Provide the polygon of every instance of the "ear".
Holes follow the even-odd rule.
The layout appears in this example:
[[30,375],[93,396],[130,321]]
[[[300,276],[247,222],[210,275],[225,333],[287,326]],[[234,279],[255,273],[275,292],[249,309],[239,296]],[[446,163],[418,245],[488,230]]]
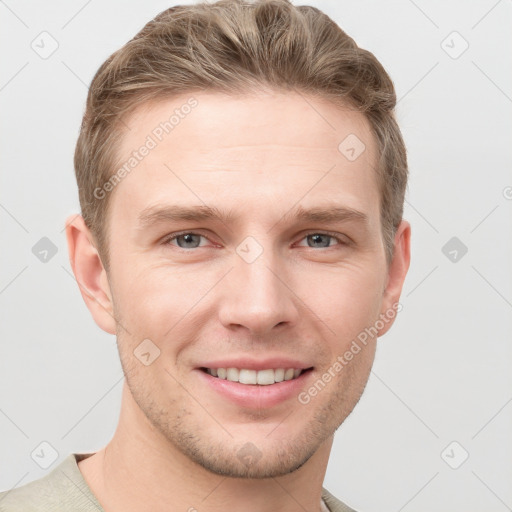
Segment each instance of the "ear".
[[378,338],[386,333],[394,322],[397,312],[401,310],[399,302],[403,285],[410,263],[410,244],[411,230],[410,225],[407,221],[402,220],[395,233],[393,257],[388,269],[387,283],[384,292],[380,318],[383,319],[384,326],[378,330]]
[[66,222],[66,233],[70,263],[82,296],[97,325],[106,332],[112,334],[116,334],[116,323],[114,318],[112,296],[106,272],[97,250],[94,244],[92,235],[81,215],[71,215]]

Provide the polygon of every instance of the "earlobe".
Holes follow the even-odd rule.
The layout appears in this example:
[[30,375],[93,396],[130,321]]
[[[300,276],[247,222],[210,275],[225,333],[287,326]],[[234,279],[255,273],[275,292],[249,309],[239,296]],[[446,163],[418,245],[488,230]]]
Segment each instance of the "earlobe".
[[404,281],[410,264],[410,244],[411,230],[409,222],[402,220],[396,231],[394,241],[395,245],[393,258],[388,268],[387,283],[383,297],[381,312],[381,318],[388,319],[378,333],[379,337],[386,333],[390,328],[393,323],[396,316],[396,312],[400,310],[398,306]]
[[93,237],[82,216],[74,215],[69,217],[66,223],[66,233],[70,263],[82,296],[97,325],[106,332],[112,334],[116,334],[116,324],[113,314],[113,307],[112,296],[106,272],[98,252],[93,242]]

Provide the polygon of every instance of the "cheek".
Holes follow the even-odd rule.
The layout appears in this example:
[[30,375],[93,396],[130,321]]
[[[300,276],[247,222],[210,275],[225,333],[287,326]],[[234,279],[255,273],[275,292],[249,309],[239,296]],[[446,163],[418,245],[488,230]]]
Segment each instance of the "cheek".
[[[142,264],[143,255],[136,258],[113,262],[113,288],[116,319],[126,324],[128,331],[133,331],[135,336],[154,337],[157,341],[165,338],[170,328],[173,334],[183,330],[189,322],[181,321],[187,317],[193,318],[204,313],[208,303],[209,315],[215,315],[215,294],[220,291],[215,286],[226,270],[223,265],[217,266],[188,265],[181,267],[161,262],[157,265]],[[285,280],[290,291],[280,287],[285,299],[293,302],[301,313],[305,327],[314,323],[328,337],[333,336],[338,343],[356,335],[378,317],[382,298],[382,289],[385,277],[377,261],[370,261],[366,257],[358,261],[352,260],[336,266],[328,266],[319,262],[303,262],[298,265],[290,265]],[[228,286],[229,275],[223,285]],[[207,296],[207,301],[201,301]]]
[[[308,308],[316,314],[325,324],[324,328],[340,343],[348,342],[362,330],[378,318],[382,299],[382,290],[384,283],[384,277],[374,267],[361,265],[341,268],[331,271],[328,275],[319,273],[315,275],[310,273],[302,278],[303,284],[307,278],[307,285],[302,287],[303,291],[298,293],[299,297],[304,297],[304,302]],[[302,276],[298,276],[298,283]]]
[[144,262],[144,255],[139,257],[129,257],[116,260],[114,277],[116,301],[119,310],[125,314],[129,311],[130,315],[145,314],[153,311],[156,313],[162,301],[172,301],[174,297],[180,293],[177,289],[179,279],[175,269],[156,269]]
[[192,271],[185,271],[169,265],[156,267],[126,264],[124,268],[130,270],[123,272],[119,266],[115,278],[115,317],[131,335],[130,345],[137,344],[143,339],[150,338],[163,351],[171,345],[176,349],[177,340],[183,340],[184,344],[191,334],[187,332],[201,308],[201,298],[206,296],[216,281],[215,276],[206,275],[202,272]]

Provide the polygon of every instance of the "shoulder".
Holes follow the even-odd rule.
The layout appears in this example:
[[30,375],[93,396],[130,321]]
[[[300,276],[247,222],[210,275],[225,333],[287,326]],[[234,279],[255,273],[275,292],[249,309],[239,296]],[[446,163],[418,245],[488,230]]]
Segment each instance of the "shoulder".
[[357,512],[339,500],[328,491],[324,487],[322,490],[322,499],[326,504],[330,512]]
[[91,493],[82,477],[76,461],[75,454],[71,454],[49,473],[43,477],[11,490],[0,492],[0,512],[66,512],[70,510],[77,512],[101,512],[101,508]]
[[54,506],[56,511],[58,511],[58,499],[47,477],[42,478],[31,482],[16,488],[2,492],[0,492],[0,512],[36,512],[47,510]]

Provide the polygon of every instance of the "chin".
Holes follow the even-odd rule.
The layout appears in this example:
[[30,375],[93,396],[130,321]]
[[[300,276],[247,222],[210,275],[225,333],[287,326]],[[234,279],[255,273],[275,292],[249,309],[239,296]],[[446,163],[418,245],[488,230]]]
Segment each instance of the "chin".
[[[269,454],[265,457],[265,449],[261,453],[252,443],[247,442],[239,450],[233,450],[231,457],[226,449],[220,449],[218,453],[213,453],[210,448],[207,453],[189,452],[183,451],[191,460],[204,469],[216,475],[232,478],[249,479],[263,479],[279,477],[295,472],[305,464],[314,455],[316,448],[306,453],[303,446],[300,450],[296,447],[289,450],[268,450]],[[184,447],[180,446],[182,452]]]
[[191,461],[209,472],[229,478],[260,479],[273,478],[290,474],[298,470],[312,458],[327,438],[334,434],[336,425],[322,422],[318,416],[299,426],[292,431],[286,423],[281,424],[279,429],[266,429],[263,433],[260,427],[252,433],[249,426],[249,432],[235,431],[226,425],[229,436],[224,432],[219,437],[219,432],[215,430],[204,431],[201,427],[194,429],[185,416],[171,428],[162,432],[169,442]]

